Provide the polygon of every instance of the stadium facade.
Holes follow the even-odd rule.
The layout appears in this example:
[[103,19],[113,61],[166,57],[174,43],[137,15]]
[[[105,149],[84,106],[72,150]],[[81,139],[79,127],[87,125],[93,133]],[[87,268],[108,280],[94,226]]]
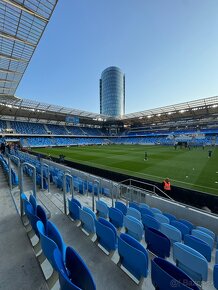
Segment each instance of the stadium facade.
[[120,68],[113,66],[107,68],[102,72],[100,82],[100,113],[108,116],[119,117],[124,115],[125,113],[125,76],[123,72],[122,72]]

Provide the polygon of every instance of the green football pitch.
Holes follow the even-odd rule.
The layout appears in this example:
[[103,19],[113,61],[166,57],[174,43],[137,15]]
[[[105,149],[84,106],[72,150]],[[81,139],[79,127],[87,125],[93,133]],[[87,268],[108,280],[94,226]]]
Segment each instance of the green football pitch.
[[[214,194],[218,194],[218,148],[206,148],[203,151],[203,147],[195,148],[191,148],[191,150],[177,148],[165,146],[123,145],[106,145],[102,146],[90,146],[55,148],[46,148],[34,149],[34,151],[57,157],[61,154],[65,155],[65,159],[92,166],[109,170],[123,173],[138,177],[161,182],[164,178],[169,177],[172,185],[176,185],[181,187],[193,189],[200,191]],[[208,159],[208,150],[212,149],[212,157]],[[147,151],[148,160],[144,161],[145,153]]]

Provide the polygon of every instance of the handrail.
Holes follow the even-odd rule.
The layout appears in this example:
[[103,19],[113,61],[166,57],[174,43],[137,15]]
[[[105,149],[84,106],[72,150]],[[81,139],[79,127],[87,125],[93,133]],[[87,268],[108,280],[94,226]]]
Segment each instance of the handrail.
[[97,185],[97,191],[98,201],[100,199],[99,194],[99,183],[100,185],[99,180],[95,179],[93,183],[93,187],[92,198],[92,209],[94,212],[95,208],[95,198],[94,195],[95,197],[94,189],[96,183]]
[[[172,201],[176,201],[175,200],[165,193],[165,192],[155,185],[150,183],[145,182],[138,180],[137,180],[130,178],[131,179],[127,179],[119,183],[122,184],[125,182],[129,182],[131,187],[137,188],[141,190],[142,188],[132,185],[132,181],[134,181],[138,183],[141,183],[142,184],[151,186],[153,189],[153,194],[154,194],[158,196],[159,196],[157,192],[155,191],[157,190],[167,197],[169,199]],[[148,190],[148,191],[152,192],[149,190]]]
[[73,176],[68,172],[70,171],[66,171],[64,174],[63,185],[63,195],[64,209],[64,213],[67,214],[67,210],[66,199],[67,189],[66,182],[67,176],[70,177],[70,193],[73,199],[74,195],[74,191],[73,180]]
[[50,174],[49,165],[42,162],[41,163],[41,189],[44,189],[43,184],[43,168],[46,167],[47,168],[48,176],[48,192],[50,192]]
[[32,170],[33,168],[33,194],[36,199],[36,191],[37,193],[36,186],[36,167],[31,164],[27,162],[25,162],[20,165],[20,207],[21,215],[22,217],[24,213],[23,208],[23,203],[21,197],[22,192],[23,194],[23,170],[24,166],[27,166],[31,168]]

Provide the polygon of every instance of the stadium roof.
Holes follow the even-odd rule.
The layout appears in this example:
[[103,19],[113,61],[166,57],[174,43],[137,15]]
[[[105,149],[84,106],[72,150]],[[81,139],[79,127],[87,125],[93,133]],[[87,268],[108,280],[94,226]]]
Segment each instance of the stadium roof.
[[196,100],[168,106],[147,110],[134,113],[127,114],[122,117],[122,121],[125,123],[132,123],[136,122],[147,123],[166,121],[175,121],[182,118],[197,118],[201,116],[213,115],[218,114],[218,95],[213,97]]
[[58,122],[65,122],[66,116],[75,116],[80,118],[80,120],[88,121],[90,123],[100,123],[113,118],[110,117],[89,112],[65,107],[61,106],[43,103],[28,99],[23,99],[15,97],[11,97],[7,96],[6,97],[0,96],[0,116],[12,116],[16,119],[23,117],[29,119],[29,120],[34,119],[36,120],[45,119],[49,122],[54,120]]
[[44,120],[49,122],[53,121],[60,122],[65,122],[66,116],[72,116],[79,117],[81,123],[100,124],[107,122],[113,123],[122,122],[125,124],[150,124],[164,122],[176,121],[184,119],[196,119],[214,116],[218,118],[218,96],[172,105],[144,111],[128,114],[116,119],[108,116],[75,109],[49,104],[39,102],[32,100],[6,96],[7,97],[0,96],[0,118],[5,118],[9,117],[13,119],[17,119],[24,118],[28,120],[35,121]]
[[13,96],[20,81],[26,69],[49,20],[56,5],[59,0],[0,0],[0,96]]

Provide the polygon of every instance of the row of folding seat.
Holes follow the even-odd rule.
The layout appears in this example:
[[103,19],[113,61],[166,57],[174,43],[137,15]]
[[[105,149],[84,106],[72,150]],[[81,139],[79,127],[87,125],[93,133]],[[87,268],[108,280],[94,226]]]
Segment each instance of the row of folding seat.
[[53,269],[51,276],[47,280],[49,288],[53,287],[59,277],[59,281],[61,290],[77,290],[81,289],[86,290],[95,290],[96,286],[92,276],[84,261],[72,247],[66,246],[60,233],[54,223],[48,220],[44,208],[37,204],[36,200],[32,194],[28,200],[26,194],[22,194],[22,200],[26,216],[30,224],[24,223],[27,229],[31,226],[31,230],[26,231],[30,238],[35,234],[38,238],[38,242],[34,245],[34,249],[37,250],[37,257],[41,265],[47,258]]
[[[141,243],[129,234],[122,233],[118,236],[116,225],[119,229],[119,225],[115,223],[115,225],[104,217],[97,218],[94,212],[90,209],[81,205],[79,201],[73,198],[74,199],[68,200],[69,210],[69,214],[72,219],[81,221],[82,228],[89,233],[92,234],[96,233],[97,238],[96,242],[107,251],[110,256],[113,255],[114,251],[118,249],[119,259],[118,265],[121,265],[127,269],[138,281],[141,284],[148,274],[148,268],[149,262],[148,253]],[[187,278],[183,281],[188,281],[190,286],[191,284],[193,289],[199,289],[195,282],[191,279],[178,267],[166,261],[161,256],[152,260],[151,270],[152,282],[156,289],[173,289],[173,286],[170,287],[170,280],[175,279],[182,289],[191,289],[182,283],[180,277]],[[111,210],[115,212],[119,210],[115,208],[109,208],[109,217]],[[160,275],[164,276],[165,283],[159,279]],[[157,238],[156,242],[157,244],[163,242]],[[98,212],[99,207],[97,206],[98,202],[97,201],[96,207]],[[165,288],[167,284],[169,288]],[[178,247],[181,246],[179,242]],[[168,241],[170,246],[169,239]]]
[[[187,260],[192,256],[192,265],[189,266],[196,270],[197,268],[194,262],[199,263],[199,259],[201,259],[201,266],[199,270],[201,273],[201,277],[207,280],[207,276],[208,266],[207,262],[211,262],[211,256],[216,238],[215,234],[209,229],[199,226],[195,227],[193,224],[186,220],[177,220],[175,216],[167,213],[162,213],[159,209],[151,208],[149,209],[148,205],[141,205],[134,203],[130,203],[129,206],[134,208],[136,211],[125,208],[125,204],[117,203],[118,208],[122,208],[126,214],[132,214],[141,213],[142,222],[145,229],[145,239],[150,249],[156,254],[165,252],[166,257],[169,256],[170,249],[170,245],[166,238],[167,237],[170,239],[171,243],[177,242],[177,243],[173,244],[174,253],[178,253],[178,244],[181,240],[181,236],[184,243],[183,254],[176,258],[177,254],[174,254],[174,259],[179,263],[187,264]],[[214,269],[214,284],[217,288],[216,267],[217,261],[216,259]],[[184,250],[190,252],[187,257],[185,257]],[[158,238],[156,236],[156,243],[152,238],[155,234]],[[158,244],[158,239],[162,241],[161,244]],[[164,216],[170,220],[164,220]],[[161,234],[166,236],[161,238]],[[195,274],[192,278],[196,279]],[[146,216],[142,214],[146,212]]]
[[[2,155],[1,153],[0,155],[0,163],[2,167],[4,172],[9,179],[9,167],[7,162]],[[18,176],[14,170],[15,169],[11,169],[11,182],[13,186],[17,186],[19,181],[18,178]]]
[[[86,190],[87,191],[91,193],[92,193],[94,189],[94,194],[97,195],[98,193],[98,188],[97,184],[93,184],[93,182],[88,182],[85,180],[76,176],[73,176],[73,180],[74,190],[78,191],[79,193],[84,194]],[[26,162],[30,163],[36,167],[36,179],[37,185],[41,185],[41,162],[32,157],[22,152],[18,151],[15,155],[20,158],[21,162]],[[53,182],[56,186],[57,188],[62,189],[63,189],[63,181],[64,171],[55,167],[52,166],[51,165],[49,169],[50,173],[50,182]],[[43,168],[43,188],[46,189],[48,188],[48,183],[46,178],[48,178],[48,172],[46,168]],[[104,187],[102,187],[100,193],[108,197],[110,193],[108,188]],[[24,171],[27,175],[32,176],[33,173],[32,169],[25,165],[24,170]],[[66,180],[66,189],[68,193],[70,190],[70,179],[67,175]],[[17,160],[12,158],[12,159],[17,165]],[[15,154],[14,150],[11,154]]]

